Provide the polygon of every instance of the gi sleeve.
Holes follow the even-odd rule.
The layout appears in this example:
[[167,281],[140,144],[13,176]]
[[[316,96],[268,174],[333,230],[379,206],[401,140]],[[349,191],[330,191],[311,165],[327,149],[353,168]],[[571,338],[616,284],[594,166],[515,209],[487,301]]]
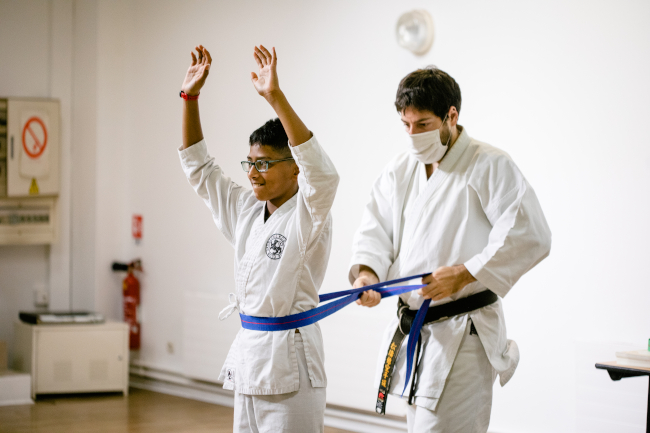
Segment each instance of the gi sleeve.
[[298,176],[299,192],[298,209],[300,221],[298,234],[302,251],[303,255],[319,237],[327,223],[329,215],[336,193],[339,181],[339,176],[332,162],[313,135],[306,143],[291,147],[292,155],[300,171]]
[[253,193],[231,181],[208,153],[205,139],[183,150],[179,149],[181,164],[190,184],[196,192],[204,201],[211,212],[216,225],[230,243],[235,244],[235,231],[238,218],[241,212],[242,202]]
[[469,185],[477,191],[484,212],[492,226],[487,245],[482,252],[474,256],[464,264],[467,269],[477,280],[503,298],[520,277],[549,255],[551,244],[551,233],[538,200],[534,191],[512,161],[503,157],[498,163],[493,165],[478,182]]
[[385,171],[374,183],[369,200],[365,208],[361,223],[353,239],[353,251],[349,276],[350,283],[354,283],[358,275],[360,265],[369,266],[376,274],[380,281],[386,281],[388,271],[394,260],[393,235],[393,225],[392,187],[389,173]]

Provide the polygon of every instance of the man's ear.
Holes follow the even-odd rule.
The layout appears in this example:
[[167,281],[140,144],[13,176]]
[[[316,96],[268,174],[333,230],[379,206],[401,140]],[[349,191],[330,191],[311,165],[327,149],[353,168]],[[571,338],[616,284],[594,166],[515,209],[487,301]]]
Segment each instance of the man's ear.
[[294,161],[293,166],[293,174],[296,179],[300,172],[299,166]]
[[451,106],[449,111],[448,114],[448,118],[452,127],[456,126],[457,122],[458,122],[459,114],[455,106]]

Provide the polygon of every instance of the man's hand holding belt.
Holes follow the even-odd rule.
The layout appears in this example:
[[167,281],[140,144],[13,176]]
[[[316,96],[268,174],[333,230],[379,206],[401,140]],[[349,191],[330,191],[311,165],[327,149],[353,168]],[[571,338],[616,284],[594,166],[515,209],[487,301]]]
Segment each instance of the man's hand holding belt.
[[463,264],[453,266],[444,266],[439,268],[431,274],[422,278],[422,284],[427,284],[427,286],[421,289],[416,292],[425,299],[429,299],[436,301],[450,296],[456,293],[472,282],[476,281]]
[[[430,299],[436,301],[450,296],[456,293],[472,282],[476,281],[463,264],[453,266],[444,266],[439,268],[431,274],[422,278],[422,284],[428,285],[416,292],[425,299]],[[353,284],[353,288],[358,288],[378,283],[379,279],[373,270],[365,265],[361,265],[359,275]],[[368,290],[362,294],[356,302],[359,305],[367,307],[373,307],[379,304],[381,298],[380,294],[372,290]]]

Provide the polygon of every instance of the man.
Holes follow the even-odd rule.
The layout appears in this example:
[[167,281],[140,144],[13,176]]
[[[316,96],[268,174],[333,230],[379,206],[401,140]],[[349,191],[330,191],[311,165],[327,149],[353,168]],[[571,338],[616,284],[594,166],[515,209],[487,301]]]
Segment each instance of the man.
[[[272,106],[279,118],[268,122],[249,136],[250,151],[242,166],[248,173],[252,191],[233,183],[208,154],[201,127],[197,99],[210,70],[211,55],[204,47],[198,46],[198,58],[192,52],[192,62],[182,87],[183,107],[183,144],[179,152],[182,165],[190,183],[211,210],[216,225],[235,249],[236,294],[231,294],[232,303],[220,317],[224,319],[237,308],[243,314],[259,317],[280,317],[313,309],[319,303],[318,292],[323,280],[330,251],[332,224],[330,210],[334,199],[339,178],[332,163],[311,133],[293,110],[279,87],[276,69],[277,57],[262,46],[254,48],[254,56],[259,68],[259,74],[251,73],[254,87]],[[240,329],[220,374],[225,389],[235,389],[234,432],[322,432],[324,428],[325,390],[326,382],[322,336],[317,323],[297,329],[270,332]]]
[[[409,400],[407,415],[409,432],[484,432],[488,429],[492,398],[492,385],[498,373],[502,386],[511,378],[520,357],[516,343],[507,339],[501,298],[505,296],[519,278],[550,253],[551,234],[534,191],[506,152],[471,138],[458,121],[461,104],[460,88],[454,79],[439,69],[430,67],[410,73],[400,83],[394,103],[409,136],[409,151],[395,157],[375,182],[360,226],[355,236],[349,277],[355,288],[388,280],[433,272],[421,279],[426,288],[399,296],[400,318],[393,317],[387,329],[380,354],[380,384],[390,387],[378,393],[378,411],[382,412],[386,401],[385,392],[401,395],[405,384]],[[419,338],[419,353],[412,377],[406,377],[406,335],[415,314],[426,298],[432,302]],[[370,290],[363,293],[357,303],[371,308],[381,300],[376,292]],[[392,352],[387,353],[392,343],[398,350],[397,360],[392,364]]]

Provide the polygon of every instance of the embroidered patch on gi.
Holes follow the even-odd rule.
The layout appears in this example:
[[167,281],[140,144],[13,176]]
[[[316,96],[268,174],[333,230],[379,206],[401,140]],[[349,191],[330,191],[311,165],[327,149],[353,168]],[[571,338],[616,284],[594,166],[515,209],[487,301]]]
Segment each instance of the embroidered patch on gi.
[[268,240],[266,246],[266,252],[267,256],[271,259],[276,260],[281,258],[286,244],[286,237],[280,234],[273,234]]
[[234,381],[235,374],[233,369],[227,369],[226,379],[231,382],[235,382]]

